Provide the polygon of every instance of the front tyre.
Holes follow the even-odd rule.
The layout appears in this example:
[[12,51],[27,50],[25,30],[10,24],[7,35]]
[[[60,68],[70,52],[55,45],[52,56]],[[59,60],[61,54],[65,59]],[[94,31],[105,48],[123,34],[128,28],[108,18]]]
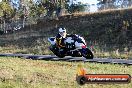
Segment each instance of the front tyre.
[[56,52],[58,53],[54,53],[57,57],[62,58],[66,57],[64,56],[66,55],[60,52]]
[[55,46],[51,46],[50,49],[56,56],[60,58],[64,58],[65,57],[65,53],[63,51],[59,51],[59,48],[54,45]]
[[87,59],[93,59],[94,56],[92,52],[90,52],[92,51],[87,48],[86,47],[83,51],[83,55],[82,53],[83,57],[85,57]]

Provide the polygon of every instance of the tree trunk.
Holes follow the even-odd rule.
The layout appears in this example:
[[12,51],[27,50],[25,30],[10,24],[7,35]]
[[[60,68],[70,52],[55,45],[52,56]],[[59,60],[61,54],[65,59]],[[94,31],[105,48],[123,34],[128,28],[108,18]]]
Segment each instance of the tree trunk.
[[23,22],[23,29],[25,26],[25,17],[24,15]]
[[4,29],[3,30],[5,34],[6,32],[6,27],[5,18],[4,21]]

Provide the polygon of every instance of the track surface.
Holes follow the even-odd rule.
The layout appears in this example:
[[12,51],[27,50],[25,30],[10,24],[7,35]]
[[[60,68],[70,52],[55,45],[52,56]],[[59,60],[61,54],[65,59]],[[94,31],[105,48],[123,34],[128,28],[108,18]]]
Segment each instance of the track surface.
[[74,61],[78,62],[76,61],[90,62],[105,63],[121,64],[132,65],[132,58],[131,60],[121,59],[117,59],[103,58],[98,58],[90,59],[86,59],[82,57],[72,57],[68,56],[64,58],[58,58],[57,56],[47,55],[38,55],[24,54],[0,54],[0,56],[16,57],[19,57],[27,59],[40,60],[46,60],[61,61]]

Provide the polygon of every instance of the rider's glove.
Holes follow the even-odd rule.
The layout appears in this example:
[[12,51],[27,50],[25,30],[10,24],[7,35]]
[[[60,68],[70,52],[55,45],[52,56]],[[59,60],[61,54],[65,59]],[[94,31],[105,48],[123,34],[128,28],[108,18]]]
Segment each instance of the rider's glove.
[[63,45],[61,44],[65,41],[62,41],[62,38],[56,38],[56,43],[58,47],[65,47],[63,43]]

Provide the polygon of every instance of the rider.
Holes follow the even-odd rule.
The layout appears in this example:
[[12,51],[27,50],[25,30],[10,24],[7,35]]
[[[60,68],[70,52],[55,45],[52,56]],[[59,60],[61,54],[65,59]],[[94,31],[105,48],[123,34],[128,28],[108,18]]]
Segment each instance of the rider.
[[59,32],[56,37],[56,42],[57,46],[59,46],[61,48],[65,48],[65,42],[64,42],[66,38],[67,37],[71,37],[75,40],[78,39],[78,35],[74,34],[67,34],[66,29],[64,27],[60,27],[59,30]]
[[64,27],[60,27],[59,30],[59,32],[56,37],[56,43],[59,47],[64,48],[65,46],[65,45],[64,41],[67,35],[66,30]]

